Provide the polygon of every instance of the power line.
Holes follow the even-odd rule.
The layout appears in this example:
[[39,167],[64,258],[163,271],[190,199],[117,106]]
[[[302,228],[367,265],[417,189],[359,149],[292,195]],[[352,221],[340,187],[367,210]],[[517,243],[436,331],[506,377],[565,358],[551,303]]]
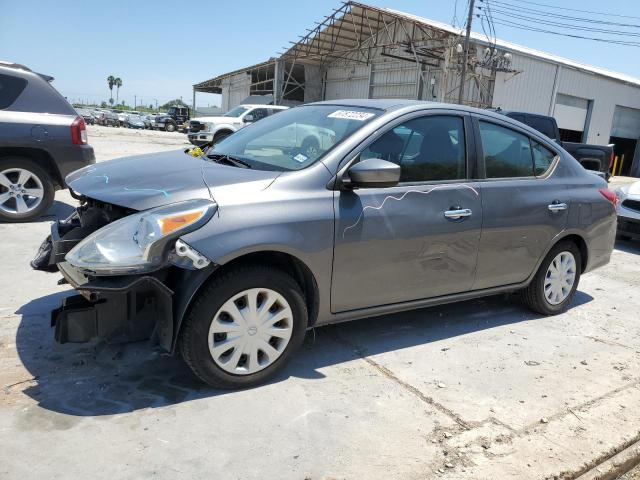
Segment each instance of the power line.
[[[551,5],[542,3],[539,3],[527,0],[519,0],[519,3],[522,3],[539,6],[567,11],[573,11],[583,13],[593,14],[597,15],[617,17],[624,18],[631,18],[640,20],[640,17],[627,15],[617,14],[587,10],[569,8],[564,6]],[[520,6],[516,7],[520,9]]]
[[[640,42],[623,41],[623,40],[606,39],[597,37],[591,37],[554,31],[538,28],[507,20],[501,19],[503,20],[494,20],[495,24],[509,27],[513,27],[535,32],[546,33],[554,35],[580,39],[590,40],[605,43],[623,45],[636,47],[640,47]],[[479,14],[475,15],[480,18]]]
[[[521,20],[530,21],[550,26],[566,28],[576,30],[609,34],[610,35],[623,36],[640,37],[640,32],[627,32],[616,30],[604,29],[573,24],[537,18],[501,10],[498,9],[494,11],[499,15],[500,15]],[[481,10],[482,10],[482,7],[477,7]]]
[[[587,23],[624,27],[633,28],[640,28],[640,24],[634,24],[615,22],[590,18],[559,14],[542,10],[533,9],[498,0],[492,0],[492,4],[498,4],[499,8],[512,8],[517,9],[518,12],[539,16],[556,18]],[[489,7],[489,0],[478,0],[482,3],[486,3],[487,7]]]

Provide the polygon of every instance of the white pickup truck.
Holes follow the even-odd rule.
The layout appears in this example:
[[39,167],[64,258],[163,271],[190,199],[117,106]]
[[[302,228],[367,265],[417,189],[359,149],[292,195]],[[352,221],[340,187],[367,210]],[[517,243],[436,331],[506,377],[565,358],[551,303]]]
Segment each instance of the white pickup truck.
[[209,143],[214,144],[231,134],[251,123],[288,108],[287,106],[264,105],[244,104],[236,107],[221,116],[211,116],[192,118],[189,124],[188,138],[191,143],[197,146],[201,146]]

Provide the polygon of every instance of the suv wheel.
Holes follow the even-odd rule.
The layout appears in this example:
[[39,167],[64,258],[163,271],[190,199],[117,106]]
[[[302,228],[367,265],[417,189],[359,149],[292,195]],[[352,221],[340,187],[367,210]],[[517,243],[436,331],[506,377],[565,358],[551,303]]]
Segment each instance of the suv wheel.
[[581,254],[574,242],[564,241],[554,246],[545,258],[531,283],[523,292],[524,303],[531,309],[539,313],[547,315],[554,315],[565,311],[571,303],[575,294],[581,274]]
[[216,277],[199,294],[189,312],[180,339],[180,350],[187,364],[199,378],[213,387],[222,388],[234,388],[252,386],[267,381],[285,366],[292,354],[303,342],[307,325],[307,312],[301,289],[295,280],[281,270],[271,267],[252,266],[236,268]]
[[174,132],[176,129],[176,124],[172,122],[167,122],[165,126],[165,130],[168,132]]
[[47,211],[53,203],[54,195],[54,186],[49,174],[33,161],[19,157],[8,157],[0,160],[0,220],[11,222],[26,222],[38,217]]

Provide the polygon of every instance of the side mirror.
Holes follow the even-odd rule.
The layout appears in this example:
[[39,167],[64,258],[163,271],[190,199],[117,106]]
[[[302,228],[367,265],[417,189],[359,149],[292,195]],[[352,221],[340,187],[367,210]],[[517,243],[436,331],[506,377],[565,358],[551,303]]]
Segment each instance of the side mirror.
[[246,123],[250,123],[254,121],[254,117],[252,114],[248,114],[243,117],[243,122]]
[[399,183],[401,170],[399,165],[382,159],[365,159],[353,165],[347,172],[348,178],[343,179],[345,186],[353,188],[380,188],[396,186]]

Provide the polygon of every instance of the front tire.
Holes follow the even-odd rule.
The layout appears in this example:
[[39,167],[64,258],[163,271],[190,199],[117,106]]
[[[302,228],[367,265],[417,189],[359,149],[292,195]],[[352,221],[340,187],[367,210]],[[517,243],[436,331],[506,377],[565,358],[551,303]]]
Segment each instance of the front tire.
[[174,132],[176,129],[177,128],[175,123],[171,122],[167,122],[165,126],[165,130],[168,132]]
[[264,266],[247,266],[235,268],[215,277],[201,290],[189,311],[179,341],[182,356],[197,377],[213,387],[229,389],[246,387],[264,383],[283,369],[293,353],[303,342],[308,321],[307,311],[300,286],[291,276],[276,268]]
[[582,261],[580,251],[574,242],[568,241],[562,241],[551,249],[541,264],[534,278],[527,288],[523,290],[522,295],[523,301],[527,307],[536,312],[546,315],[554,315],[564,312],[572,302],[579,283]]
[[49,173],[32,160],[21,157],[8,157],[0,160],[0,221],[11,222],[28,222],[44,214],[52,205],[55,193],[54,185]]
[[224,131],[223,132],[219,132],[215,134],[211,142],[212,146],[218,143],[228,137],[232,133]]

